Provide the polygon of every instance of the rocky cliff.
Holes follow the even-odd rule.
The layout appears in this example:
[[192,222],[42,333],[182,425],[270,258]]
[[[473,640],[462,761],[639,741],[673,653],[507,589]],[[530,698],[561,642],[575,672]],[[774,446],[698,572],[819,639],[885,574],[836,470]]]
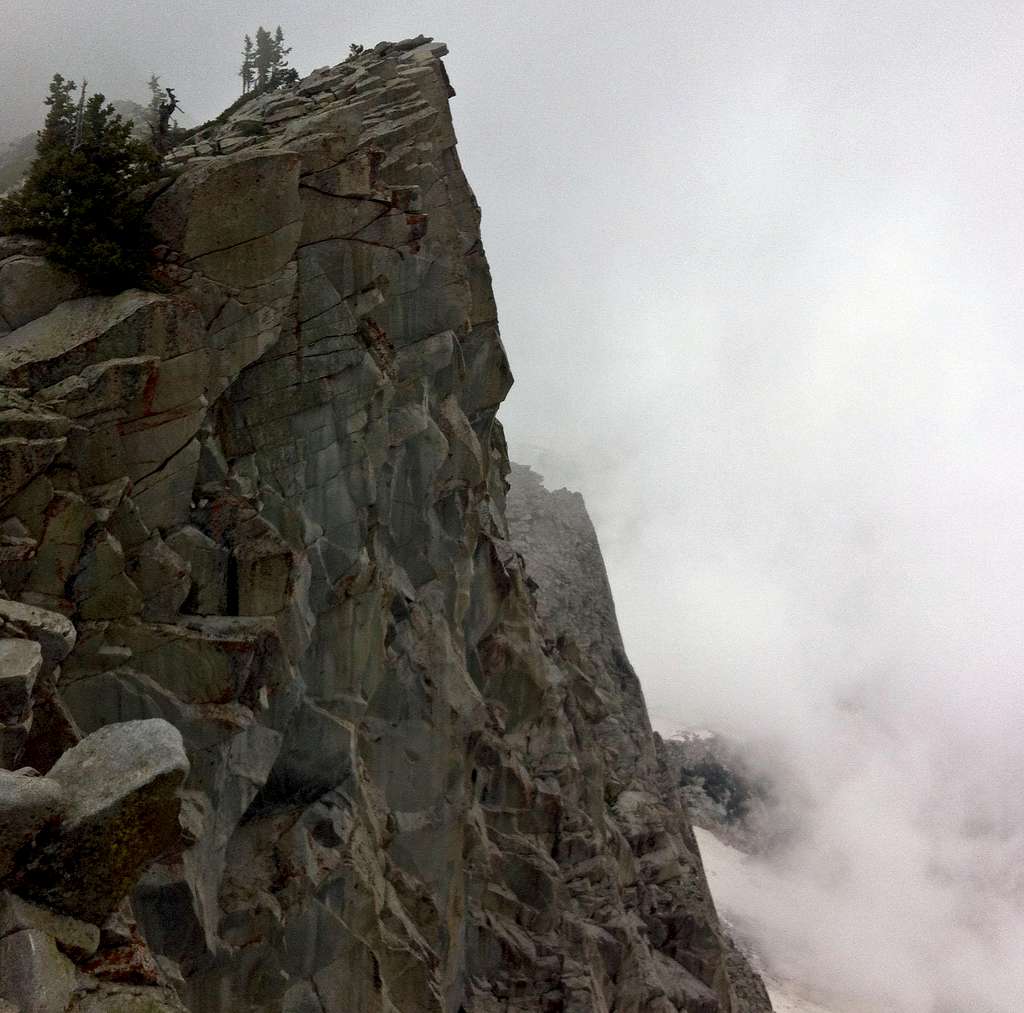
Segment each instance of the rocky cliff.
[[0,994],[20,1009],[297,1013],[740,1012],[770,1008],[719,929],[690,829],[678,805],[621,644],[593,530],[549,560],[534,548],[546,515],[527,483],[516,483],[513,541],[506,517],[508,458],[496,412],[511,383],[479,232],[479,210],[456,156],[442,46],[421,38],[376,49],[252,102],[172,156],[173,175],[152,196],[150,219],[161,241],[155,290],[89,297],[20,239],[0,239],[0,707],[0,809],[13,829],[0,833]]

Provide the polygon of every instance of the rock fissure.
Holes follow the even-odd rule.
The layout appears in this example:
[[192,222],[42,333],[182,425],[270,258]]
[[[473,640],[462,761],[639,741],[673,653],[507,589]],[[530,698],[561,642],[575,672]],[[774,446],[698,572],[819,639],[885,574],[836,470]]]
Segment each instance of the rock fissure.
[[183,261],[185,266],[216,255],[230,252],[245,246],[248,246],[262,239],[270,238],[282,232],[290,227],[301,223],[304,220],[300,217],[288,221],[266,232],[256,234],[229,244],[219,247],[204,249],[199,253],[194,254]]
[[381,197],[357,193],[336,193],[322,189],[306,182],[300,182],[300,191],[305,190],[333,199],[355,201],[374,204],[383,208],[385,214],[399,209],[389,200]]
[[[177,174],[150,204],[166,292],[84,298],[38,257],[0,270],[0,306],[17,306],[19,330],[0,336],[3,435],[0,446],[0,826],[0,998],[22,1005],[47,982],[49,1009],[89,1013],[136,1008],[168,1013],[766,1013],[771,1007],[719,926],[691,831],[621,643],[599,549],[582,501],[509,464],[497,410],[512,382],[497,323],[477,204],[456,155],[443,46],[423,38],[379,46],[275,94],[261,95],[167,159]],[[24,905],[6,922],[4,891]],[[30,757],[43,776],[17,770]]]

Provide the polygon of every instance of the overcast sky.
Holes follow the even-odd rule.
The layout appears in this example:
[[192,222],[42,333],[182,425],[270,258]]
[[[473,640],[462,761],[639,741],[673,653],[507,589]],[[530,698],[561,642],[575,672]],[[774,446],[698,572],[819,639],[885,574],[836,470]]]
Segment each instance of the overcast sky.
[[[192,122],[208,118],[236,96],[239,39],[260,24],[283,26],[300,71],[341,60],[349,45],[427,33],[447,42],[461,157],[484,210],[484,234],[516,384],[503,413],[513,456],[584,492],[603,540],[627,644],[661,728],[703,722],[783,739],[815,802],[802,865],[824,862],[831,902],[848,904],[817,937],[801,973],[862,990],[869,1008],[899,979],[899,1011],[1020,1009],[1024,975],[1018,902],[1023,898],[1024,524],[1022,277],[1024,258],[1024,7],[1016,2],[697,2],[341,3],[94,2],[2,0],[6,42],[0,53],[0,137],[36,127],[48,78],[57,69],[115,97],[141,97],[151,71],[173,86]],[[843,969],[829,963],[840,951],[861,956]]]

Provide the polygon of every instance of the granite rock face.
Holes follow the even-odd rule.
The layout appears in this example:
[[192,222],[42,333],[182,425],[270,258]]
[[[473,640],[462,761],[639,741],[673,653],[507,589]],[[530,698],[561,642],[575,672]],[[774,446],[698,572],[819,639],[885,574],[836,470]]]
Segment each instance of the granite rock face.
[[[652,732],[640,685],[626,657],[599,543],[581,495],[564,489],[548,491],[539,475],[525,465],[512,464],[506,512],[512,545],[522,555],[534,586],[534,601],[541,621],[556,639],[560,653],[581,657],[587,695],[606,702],[603,716],[589,725],[595,752],[604,761],[601,772],[606,784],[629,785],[626,803],[612,806],[609,819],[630,841],[639,866],[640,912],[647,926],[647,939],[670,941],[654,947],[691,969],[696,955],[702,954],[708,968],[718,966],[720,1008],[752,1012],[772,1009],[764,985],[719,924],[687,813],[687,800],[680,790],[678,765],[663,739]],[[685,922],[687,943],[679,947],[678,922]]]
[[[0,391],[12,425],[0,433],[0,560],[0,635],[40,643],[29,725],[9,765],[26,758],[70,795],[69,810],[16,861],[12,888],[64,916],[102,924],[98,952],[80,965],[69,1009],[287,1013],[704,1013],[770,1009],[740,998],[739,974],[717,923],[689,826],[672,802],[638,685],[622,653],[596,541],[568,580],[598,580],[605,611],[564,611],[571,594],[537,599],[505,517],[508,459],[496,411],[512,383],[480,239],[479,210],[456,155],[443,46],[422,38],[381,46],[251,102],[169,158],[177,173],[152,202],[161,291],[30,301],[18,295],[17,326],[0,339]],[[137,763],[142,805],[114,803],[74,761],[90,740],[104,745],[104,777]],[[48,890],[46,863],[87,853],[93,866],[75,889]],[[133,861],[105,863],[88,820],[101,813]],[[187,764],[164,729],[156,759],[136,734],[141,722],[180,733]],[[122,884],[138,874],[130,902],[114,911]],[[148,812],[161,847],[142,848]],[[25,952],[31,927],[5,938]],[[39,959],[70,959],[46,944]],[[21,650],[18,672],[35,666]]]

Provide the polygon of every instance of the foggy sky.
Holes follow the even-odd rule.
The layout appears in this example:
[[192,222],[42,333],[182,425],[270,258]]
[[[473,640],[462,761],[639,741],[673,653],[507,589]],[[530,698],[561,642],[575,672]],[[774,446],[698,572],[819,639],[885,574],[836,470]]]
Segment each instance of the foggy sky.
[[[513,456],[584,492],[603,542],[627,646],[660,728],[706,723],[781,741],[811,800],[805,838],[770,905],[806,975],[907,1013],[948,1009],[1007,1010],[1024,1005],[1022,841],[1024,536],[1024,413],[1021,266],[1024,261],[1024,9],[1017,2],[562,2],[297,4],[39,3],[4,0],[5,45],[0,53],[0,138],[36,127],[48,78],[57,69],[115,97],[141,97],[151,71],[175,88],[192,123],[212,116],[236,96],[239,37],[259,24],[283,25],[300,71],[341,60],[349,45],[428,33],[447,42],[461,157],[480,202],[504,337],[518,382],[502,412]],[[801,920],[814,928],[813,946],[798,939]],[[819,926],[823,902],[836,914]]]

